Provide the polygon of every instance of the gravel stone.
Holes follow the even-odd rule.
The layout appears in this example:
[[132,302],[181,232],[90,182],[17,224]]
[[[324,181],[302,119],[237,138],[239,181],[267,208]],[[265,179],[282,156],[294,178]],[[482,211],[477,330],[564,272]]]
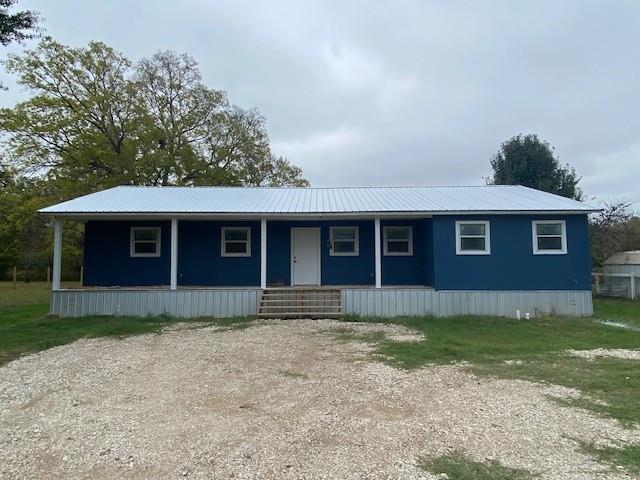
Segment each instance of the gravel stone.
[[606,349],[598,348],[600,349],[584,350],[566,350],[570,355],[591,360],[598,358],[606,357],[622,359],[640,360],[640,350],[628,349]]
[[494,459],[509,467],[529,469],[544,479],[629,479],[624,470],[614,471],[581,452],[576,439],[599,444],[640,443],[640,431],[622,429],[616,421],[598,417],[580,409],[561,406],[549,398],[577,395],[565,387],[473,376],[460,365],[430,367],[412,371],[399,370],[371,359],[372,346],[360,341],[346,341],[333,334],[348,328],[364,333],[382,331],[391,337],[414,341],[417,335],[399,326],[304,320],[254,322],[249,329],[176,328],[162,333],[123,338],[84,339],[16,360],[0,368],[0,478],[41,479],[183,478],[204,479],[436,479],[415,466],[419,456],[438,456],[459,448],[478,461]]

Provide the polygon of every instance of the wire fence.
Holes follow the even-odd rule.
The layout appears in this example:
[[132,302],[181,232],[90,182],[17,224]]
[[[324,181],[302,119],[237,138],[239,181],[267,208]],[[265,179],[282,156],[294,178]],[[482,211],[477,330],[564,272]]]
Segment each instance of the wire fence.
[[606,273],[592,272],[592,288],[595,295],[618,297],[632,299],[640,299],[640,276],[632,273]]
[[[0,281],[7,281],[15,283],[22,282],[44,282],[51,283],[52,279],[52,266],[48,266],[40,268],[20,268],[16,266],[5,269],[0,268]],[[82,282],[83,272],[83,267],[81,266],[78,268],[63,268],[61,275],[61,279],[64,281],[78,281]]]

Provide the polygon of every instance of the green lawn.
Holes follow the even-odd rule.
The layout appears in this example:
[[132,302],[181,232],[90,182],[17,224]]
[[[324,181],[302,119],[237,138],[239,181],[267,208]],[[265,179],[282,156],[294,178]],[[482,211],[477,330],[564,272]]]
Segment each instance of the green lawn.
[[625,323],[635,327],[640,327],[640,300],[617,299],[601,297],[594,300],[594,317],[605,320]]
[[[11,282],[0,282],[0,309],[7,307],[11,307],[27,305],[42,305],[45,310],[48,306],[50,295],[51,285],[45,282],[17,282],[15,285]],[[78,287],[78,282],[63,282],[62,286],[66,288]],[[0,310],[0,317],[2,314],[2,310]]]
[[[59,318],[47,316],[50,286],[44,282],[18,283],[16,289],[11,282],[0,282],[0,366],[22,355],[36,352],[84,338],[108,336],[124,336],[156,332],[167,326],[182,321],[171,317],[102,317],[96,316],[77,318]],[[248,318],[219,319],[204,318],[196,320],[200,326],[221,325],[236,328],[246,326]]]

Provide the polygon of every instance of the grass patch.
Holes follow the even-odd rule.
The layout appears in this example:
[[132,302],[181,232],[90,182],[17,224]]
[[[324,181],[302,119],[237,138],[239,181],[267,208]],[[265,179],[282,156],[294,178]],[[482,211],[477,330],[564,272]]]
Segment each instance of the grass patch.
[[613,470],[618,470],[617,466],[623,466],[630,473],[634,475],[640,475],[640,445],[634,445],[619,447],[597,447],[587,444],[582,444],[582,450],[586,453],[596,458],[601,462],[606,463],[611,465]]
[[469,317],[438,318],[427,317],[396,319],[392,321],[418,331],[425,335],[425,341],[416,343],[387,341],[380,344],[380,352],[393,358],[396,365],[403,368],[415,368],[428,363],[435,363],[439,364],[463,361],[475,363],[496,363],[511,359],[532,360],[551,354],[556,355],[568,349],[619,348],[640,348],[640,332],[629,331],[603,325],[589,318],[571,318],[553,317],[529,320],[519,320],[496,317]]
[[378,344],[385,340],[385,334],[383,331],[365,332],[358,332],[357,330],[349,328],[339,328],[331,331],[331,335],[332,335],[339,340],[347,342],[352,341],[361,341],[367,343],[371,343]]
[[593,300],[594,308],[594,317],[603,320],[607,320],[616,321],[638,327],[640,327],[640,301],[636,300],[609,298],[603,297],[598,297]]
[[[45,282],[17,282],[14,286],[13,282],[0,282],[0,308],[7,307],[11,307],[25,305],[48,305],[50,297],[51,285]],[[62,282],[62,288],[73,288],[79,286],[79,282]]]
[[418,463],[419,467],[428,472],[435,474],[446,474],[449,480],[529,480],[534,478],[531,473],[525,470],[508,468],[495,461],[479,462],[475,462],[461,452],[453,452],[443,456],[431,459],[421,458]]
[[[116,317],[94,316],[75,318],[60,318],[46,316],[47,305],[25,305],[18,307],[10,307],[0,308],[0,365],[26,354],[45,350],[52,347],[69,343],[81,338],[90,338],[110,336],[119,337],[159,332],[165,327],[185,321],[181,319],[161,316],[153,317]],[[231,329],[247,327],[252,318],[214,319],[210,318],[190,319],[189,322],[202,327],[217,325]]]
[[[20,356],[48,349],[52,347],[69,343],[81,338],[91,338],[109,336],[119,337],[159,332],[165,327],[186,321],[190,324],[188,328],[202,328],[215,325],[229,329],[240,329],[250,327],[251,317],[240,317],[216,319],[206,317],[188,320],[164,316],[132,317],[92,316],[77,318],[60,318],[47,316],[50,293],[50,285],[45,282],[18,283],[14,286],[13,282],[0,282],[0,366]],[[68,282],[62,285],[68,289],[79,285],[77,283]]]
[[524,379],[533,381],[553,383],[576,389],[587,395],[586,397],[557,399],[560,404],[587,409],[599,415],[617,419],[624,427],[632,427],[640,422],[640,377],[637,373],[640,366],[640,361],[609,358],[590,360],[572,357],[550,355],[516,364],[500,365],[483,364],[471,366],[473,373],[498,376],[502,378]]
[[286,377],[297,379],[303,379],[307,380],[311,378],[307,374],[296,372],[286,370],[283,370],[279,371],[279,374]]

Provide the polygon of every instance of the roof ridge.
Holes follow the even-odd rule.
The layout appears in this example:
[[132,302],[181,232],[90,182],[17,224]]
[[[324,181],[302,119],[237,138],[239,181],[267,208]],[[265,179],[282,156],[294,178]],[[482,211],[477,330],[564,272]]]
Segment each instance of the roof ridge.
[[213,188],[224,189],[269,189],[274,190],[278,189],[295,190],[324,190],[347,189],[401,189],[424,188],[502,188],[525,187],[521,185],[385,185],[381,186],[369,185],[362,185],[350,186],[346,185],[313,187],[281,186],[243,186],[221,185],[126,185],[119,185],[113,188],[156,188],[160,189],[165,188],[172,189],[176,188],[187,189]]

